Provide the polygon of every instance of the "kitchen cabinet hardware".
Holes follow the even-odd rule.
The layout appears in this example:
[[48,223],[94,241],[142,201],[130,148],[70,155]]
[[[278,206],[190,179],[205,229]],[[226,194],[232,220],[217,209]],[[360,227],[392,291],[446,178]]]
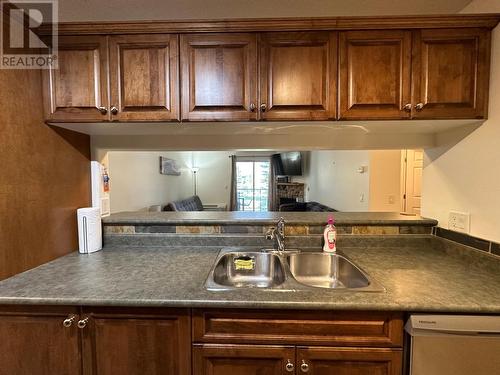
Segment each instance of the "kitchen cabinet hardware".
[[423,109],[424,105],[423,103],[418,103],[415,105],[415,109],[419,111]]
[[71,313],[63,322],[63,326],[66,328],[68,328],[72,326],[72,325],[75,321],[77,317],[76,315],[72,314]]
[[309,367],[308,363],[304,360],[303,359],[300,367],[300,368],[303,373],[307,373],[309,371]]
[[294,365],[290,359],[288,359],[286,364],[285,367],[286,371],[289,372],[293,372],[294,370]]
[[412,104],[410,103],[406,103],[408,104],[405,104],[403,108],[404,108],[405,111],[410,112],[412,108]]
[[107,108],[103,106],[99,106],[98,108],[99,112],[103,115],[106,115],[108,111],[107,112]]
[[118,114],[118,108],[114,106],[112,106],[111,109],[111,114],[115,115]]
[[85,328],[89,320],[89,319],[87,316],[86,318],[79,320],[77,324],[78,328],[83,329]]

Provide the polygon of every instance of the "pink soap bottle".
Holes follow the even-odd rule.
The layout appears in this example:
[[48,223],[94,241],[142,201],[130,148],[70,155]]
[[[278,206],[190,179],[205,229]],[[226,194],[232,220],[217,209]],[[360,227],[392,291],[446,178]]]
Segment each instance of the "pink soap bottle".
[[334,218],[333,216],[329,216],[328,221],[328,223],[325,228],[324,233],[324,242],[323,251],[326,252],[332,252],[330,253],[336,252],[336,242],[337,232],[334,223]]

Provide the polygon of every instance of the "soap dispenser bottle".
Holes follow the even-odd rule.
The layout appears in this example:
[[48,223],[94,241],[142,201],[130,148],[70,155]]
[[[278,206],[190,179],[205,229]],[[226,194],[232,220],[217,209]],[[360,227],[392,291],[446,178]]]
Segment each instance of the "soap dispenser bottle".
[[328,220],[328,224],[326,226],[324,230],[324,242],[323,251],[325,252],[329,252],[331,253],[336,252],[336,242],[337,232],[334,224],[334,220],[333,216],[329,216]]

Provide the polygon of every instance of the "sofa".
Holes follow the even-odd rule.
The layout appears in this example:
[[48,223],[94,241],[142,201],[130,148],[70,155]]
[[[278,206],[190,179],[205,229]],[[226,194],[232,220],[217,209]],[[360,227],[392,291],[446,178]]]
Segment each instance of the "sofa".
[[195,195],[185,199],[168,203],[163,210],[166,211],[202,211],[204,210],[202,202],[199,196]]
[[297,202],[281,204],[279,207],[279,212],[337,212],[337,210],[317,202],[312,201],[310,202]]

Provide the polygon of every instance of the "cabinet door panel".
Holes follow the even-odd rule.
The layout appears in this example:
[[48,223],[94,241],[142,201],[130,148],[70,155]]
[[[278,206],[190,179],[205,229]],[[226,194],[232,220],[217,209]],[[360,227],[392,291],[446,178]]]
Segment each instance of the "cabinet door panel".
[[411,110],[403,108],[407,104],[411,105],[410,98],[411,77],[410,73],[411,61],[411,32],[394,30],[395,31],[364,31],[342,32],[340,38],[340,119],[360,119],[364,118],[375,119],[409,118]]
[[287,363],[294,364],[295,358],[295,347],[271,346],[233,345],[195,345],[193,349],[194,362],[193,375],[253,375],[257,374],[262,375],[283,375],[291,373],[286,370]]
[[257,112],[253,108],[256,104],[256,36],[251,34],[207,34],[199,35],[181,35],[182,99],[182,119],[196,121],[213,120],[241,121],[257,119]]
[[304,33],[270,33],[262,34],[261,41],[260,69],[261,73],[260,90],[261,97],[260,102],[266,106],[260,115],[262,119],[273,120],[323,120],[335,118],[336,112],[336,94],[337,34],[328,32],[306,32]]
[[178,46],[177,35],[169,35],[156,34],[154,35],[136,35],[116,36],[110,37],[110,71],[111,93],[111,105],[118,108],[118,113],[112,116],[113,120],[157,121],[179,120]]
[[479,29],[447,29],[443,30],[424,30],[414,33],[413,86],[414,104],[423,104],[422,109],[414,108],[413,118],[482,118],[487,116],[487,103],[489,79],[489,58],[490,42],[488,30]]
[[46,119],[52,121],[103,121],[109,118],[108,113],[101,113],[99,107],[109,108],[108,94],[107,67],[107,38],[100,36],[63,36],[59,38],[58,69],[43,70],[44,90],[43,94]]
[[79,331],[75,324],[68,328],[63,327],[62,321],[69,315],[63,312],[44,315],[40,314],[27,314],[11,315],[0,312],[0,375],[52,375],[56,374],[73,375],[81,375],[81,360]]
[[335,348],[321,347],[311,348],[297,348],[297,370],[303,372],[303,366],[307,366],[307,373],[311,375],[401,375],[402,371],[402,351],[397,349],[367,348]]
[[191,370],[190,339],[190,326],[188,313],[170,315],[163,313],[155,314],[135,312],[130,314],[118,313],[117,310],[112,311],[101,310],[90,313],[90,325],[85,332],[84,340],[86,357],[86,374],[101,375],[189,375]]

